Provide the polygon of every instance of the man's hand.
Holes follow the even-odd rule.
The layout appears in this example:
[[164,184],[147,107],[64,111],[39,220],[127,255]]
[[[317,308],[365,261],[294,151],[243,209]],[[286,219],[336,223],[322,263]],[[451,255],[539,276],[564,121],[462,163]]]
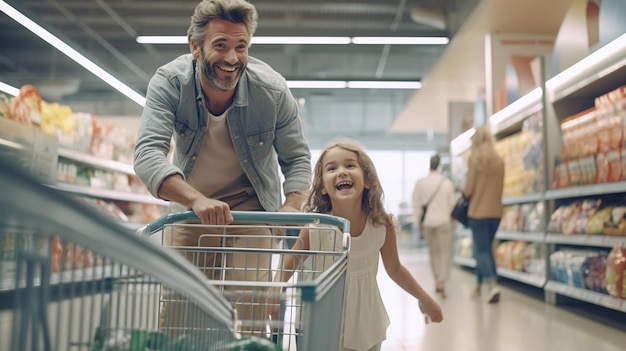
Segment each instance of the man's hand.
[[[285,202],[282,207],[277,211],[281,212],[301,212],[300,208],[303,200],[304,200],[304,195],[300,193],[291,193],[287,194]],[[273,228],[274,235],[280,236],[284,236],[284,230],[280,228]]]
[[199,218],[203,224],[216,225],[224,225],[231,224],[234,220],[229,205],[226,203],[218,200],[205,197],[200,197],[192,203],[191,208]]
[[174,174],[164,179],[158,191],[158,195],[164,199],[176,202],[192,210],[196,214],[203,224],[221,225],[230,224],[234,221],[228,204],[219,200],[208,198],[201,193],[186,182],[180,174]]

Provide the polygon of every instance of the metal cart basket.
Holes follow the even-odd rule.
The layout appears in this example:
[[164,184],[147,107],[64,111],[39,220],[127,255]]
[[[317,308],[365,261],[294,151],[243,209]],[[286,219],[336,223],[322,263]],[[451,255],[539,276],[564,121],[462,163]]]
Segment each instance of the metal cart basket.
[[[0,294],[0,350],[21,351],[31,350],[144,351],[235,350],[233,346],[242,340],[236,333],[236,313],[231,304],[217,288],[209,282],[199,270],[176,252],[166,249],[115,221],[111,216],[85,203],[40,183],[10,161],[0,158],[3,164],[0,170]],[[185,308],[180,315],[168,315],[165,320],[159,320],[162,292],[167,290],[169,299],[185,301]],[[175,335],[170,335],[160,326],[176,324],[178,319],[186,321]]]
[[[236,330],[244,337],[258,337],[273,340],[281,350],[316,351],[333,351],[341,348],[343,312],[348,254],[350,241],[348,221],[342,218],[326,215],[301,213],[233,211],[234,224],[222,226],[201,224],[192,211],[167,215],[141,229],[142,235],[160,235],[163,246],[177,250],[204,273],[210,280],[210,284],[217,288],[232,305],[238,316]],[[178,315],[184,306],[180,301],[172,301],[165,291],[161,316]],[[299,240],[295,235],[302,229],[307,229],[311,245],[309,250],[295,250],[291,248],[294,241]],[[291,279],[285,282],[273,278],[286,273]],[[289,258],[297,260],[298,264],[290,265],[284,264]],[[166,329],[177,330],[181,325],[167,325]],[[291,233],[291,236],[276,236],[276,232]]]

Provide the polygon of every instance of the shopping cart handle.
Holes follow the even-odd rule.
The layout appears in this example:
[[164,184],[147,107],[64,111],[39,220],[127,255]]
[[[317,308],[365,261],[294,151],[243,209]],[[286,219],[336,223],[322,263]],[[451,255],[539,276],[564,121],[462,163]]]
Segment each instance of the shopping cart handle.
[[[230,211],[236,223],[256,223],[279,224],[295,225],[299,224],[318,223],[339,226],[344,233],[349,233],[350,228],[350,224],[348,220],[344,218],[330,215],[313,213],[285,212],[246,211],[245,211]],[[182,221],[199,220],[196,214],[192,211],[187,211],[167,214],[146,225],[138,230],[141,235],[148,236],[160,230],[166,225]]]

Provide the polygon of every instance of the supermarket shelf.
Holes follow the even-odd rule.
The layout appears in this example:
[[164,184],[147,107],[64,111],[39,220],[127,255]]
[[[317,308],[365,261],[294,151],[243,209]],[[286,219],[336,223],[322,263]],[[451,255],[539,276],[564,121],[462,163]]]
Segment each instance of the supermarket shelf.
[[583,246],[591,246],[611,248],[618,244],[626,245],[626,237],[613,236],[597,235],[576,234],[572,235],[567,235],[555,233],[548,233],[546,236],[546,242],[550,243]]
[[[65,270],[61,272],[51,273],[49,284],[52,286],[66,284],[91,283],[106,283],[106,279],[116,278],[129,276],[128,267],[121,267],[118,265],[108,265],[104,266],[95,266],[84,269],[79,269]],[[0,281],[0,292],[9,291],[20,288],[24,288],[26,285],[26,279],[17,281],[11,279],[9,280]],[[41,283],[39,279],[35,278],[32,283],[35,286],[40,286]]]
[[78,162],[101,169],[122,173],[130,175],[135,175],[132,165],[120,162],[109,160],[102,159],[92,155],[86,154],[76,151],[70,149],[64,148],[59,147],[58,152],[59,157]]
[[64,183],[57,183],[56,188],[63,191],[75,194],[84,195],[92,197],[114,200],[133,202],[152,204],[167,206],[169,203],[165,201],[155,198],[149,195],[136,194],[132,193],[106,189],[91,188],[87,187]]
[[513,280],[537,287],[542,288],[545,284],[547,280],[545,276],[527,273],[515,270],[498,267],[497,270],[498,275]]
[[496,235],[496,239],[513,240],[519,240],[529,242],[544,242],[545,238],[545,233],[541,232],[542,233],[526,232],[515,232],[499,231]]
[[626,182],[616,182],[610,183],[596,184],[549,190],[545,192],[544,199],[558,199],[567,198],[588,196],[609,194],[622,193],[626,193]]
[[[502,268],[498,267],[497,270],[498,275],[513,280],[537,287],[543,287],[547,281],[546,277],[514,270]],[[476,267],[476,262],[474,258],[458,256],[458,255],[453,258],[454,263],[465,267],[474,268]]]
[[612,42],[597,50],[578,62],[546,82],[546,92],[549,99],[553,101],[557,101],[567,98],[580,98],[597,95],[599,91],[607,91],[623,84],[624,68],[626,68],[626,35],[622,35]]
[[25,146],[13,141],[4,139],[5,138],[0,138],[0,146],[6,147],[10,149],[18,150],[20,151],[27,150],[27,148]]
[[503,205],[511,205],[525,203],[538,202],[544,199],[543,193],[530,193],[528,194],[520,195],[516,196],[512,196],[504,197],[502,201]]
[[622,299],[601,293],[575,287],[554,281],[548,281],[545,286],[544,289],[558,294],[604,307],[623,312],[626,312],[626,299]]
[[474,268],[476,265],[475,259],[473,258],[458,256],[454,256],[453,260],[456,264],[467,267]]
[[493,114],[489,119],[491,129],[494,134],[498,134],[505,131],[513,129],[519,130],[523,121],[530,116],[535,113],[542,110],[542,96],[543,92],[541,88],[536,88],[527,94],[503,108],[503,109]]

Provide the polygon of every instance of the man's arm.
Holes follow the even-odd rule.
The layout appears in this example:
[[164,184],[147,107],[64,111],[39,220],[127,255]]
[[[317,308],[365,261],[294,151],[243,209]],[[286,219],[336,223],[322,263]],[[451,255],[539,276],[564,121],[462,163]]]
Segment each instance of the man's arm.
[[203,224],[215,224],[220,225],[229,224],[234,221],[228,204],[219,200],[208,198],[187,183],[179,173],[168,177],[164,180],[159,188],[158,193],[159,197],[179,203],[194,211]]
[[278,211],[285,212],[299,212],[302,210],[302,206],[306,197],[304,193],[300,192],[293,192],[286,195],[285,201],[283,205]]

